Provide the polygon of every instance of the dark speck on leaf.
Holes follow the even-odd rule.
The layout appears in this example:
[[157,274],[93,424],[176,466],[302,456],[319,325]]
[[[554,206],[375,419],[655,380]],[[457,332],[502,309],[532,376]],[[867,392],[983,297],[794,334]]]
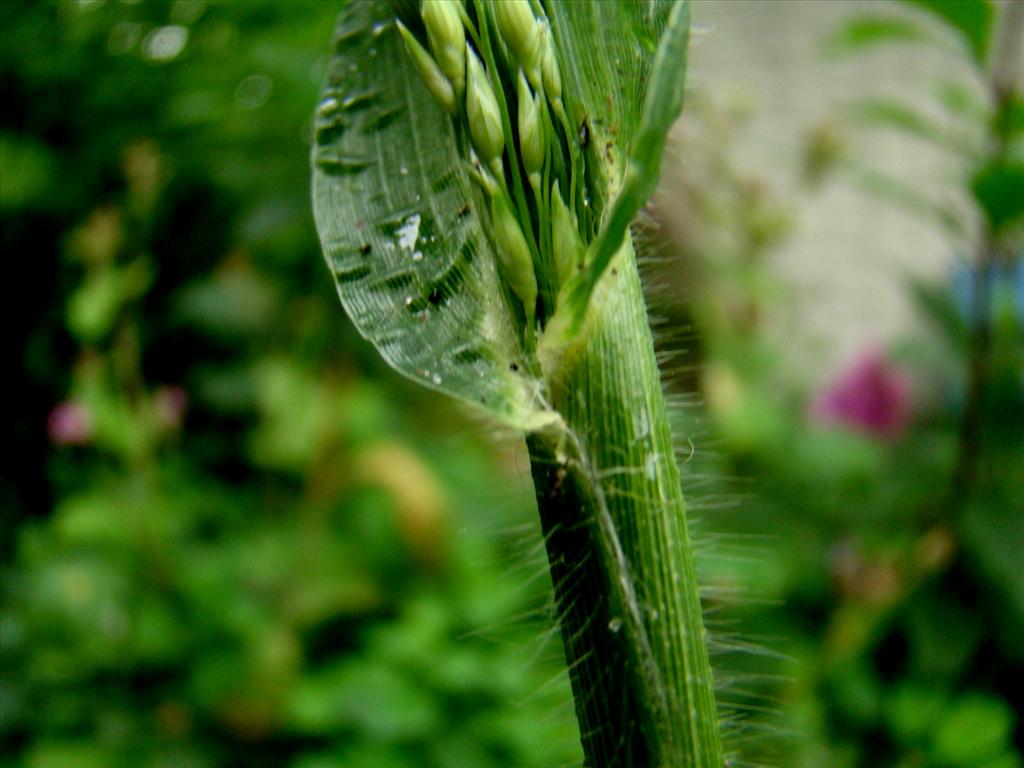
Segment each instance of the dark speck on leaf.
[[372,250],[371,244],[367,243],[359,247],[359,252],[362,256],[366,256],[370,254]]
[[440,290],[435,288],[431,292],[428,296],[428,301],[433,305],[437,305],[441,303],[442,297]]

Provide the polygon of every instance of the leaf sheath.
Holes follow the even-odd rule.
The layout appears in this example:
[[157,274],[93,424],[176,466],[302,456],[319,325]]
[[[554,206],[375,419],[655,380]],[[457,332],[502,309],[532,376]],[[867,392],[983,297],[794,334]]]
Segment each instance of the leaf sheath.
[[564,419],[574,439],[563,448],[537,435],[528,440],[564,641],[588,765],[718,768],[722,765],[718,723],[693,555],[665,404],[631,242],[628,238],[598,292],[586,340],[565,363],[551,389],[552,404]]

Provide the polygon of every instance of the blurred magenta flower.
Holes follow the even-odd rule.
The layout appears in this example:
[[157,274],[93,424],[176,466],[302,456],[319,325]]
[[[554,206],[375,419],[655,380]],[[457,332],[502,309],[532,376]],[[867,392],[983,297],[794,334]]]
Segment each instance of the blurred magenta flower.
[[188,398],[184,389],[177,385],[169,385],[158,388],[154,394],[154,403],[160,423],[165,427],[171,429],[176,429],[181,426],[188,404]]
[[911,418],[911,389],[909,377],[876,349],[869,349],[815,398],[811,415],[818,423],[845,425],[886,440],[894,440],[901,436]]
[[90,441],[94,432],[94,425],[91,413],[83,404],[68,400],[56,405],[49,415],[47,422],[48,435],[52,443],[59,446],[72,445],[83,445]]

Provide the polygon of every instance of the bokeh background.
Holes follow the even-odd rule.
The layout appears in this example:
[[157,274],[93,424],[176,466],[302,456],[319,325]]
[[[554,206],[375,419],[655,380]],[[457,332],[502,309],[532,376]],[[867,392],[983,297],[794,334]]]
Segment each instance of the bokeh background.
[[[524,453],[518,440],[391,373],[344,319],[320,256],[308,201],[310,132],[337,2],[6,1],[0,4],[0,221],[9,288],[5,314],[15,355],[6,410],[13,435],[0,486],[0,764],[33,768],[273,766],[296,768],[563,766],[581,762]],[[645,236],[652,263],[646,268],[680,434],[694,446],[684,468],[724,701],[737,706],[733,765],[872,768],[1022,768],[1024,760],[1024,280],[1021,240],[1023,110],[1014,63],[1011,4],[956,3],[937,13],[930,3],[756,2],[696,1],[689,99]]]

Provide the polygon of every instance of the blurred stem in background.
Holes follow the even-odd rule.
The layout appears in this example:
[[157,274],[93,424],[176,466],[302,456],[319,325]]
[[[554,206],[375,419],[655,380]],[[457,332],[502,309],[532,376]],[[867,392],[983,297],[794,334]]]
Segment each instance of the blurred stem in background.
[[[977,481],[984,437],[987,393],[989,386],[992,337],[992,285],[995,267],[1008,267],[1022,258],[1019,242],[1011,242],[1000,229],[1006,221],[984,209],[974,257],[966,399],[959,435],[959,444],[949,512],[954,515],[970,496]],[[1011,163],[1014,122],[1020,120],[1021,94],[1022,42],[1024,38],[1024,2],[1006,2],[1004,6],[986,86],[993,111],[987,125],[986,154],[975,178],[976,192],[984,181],[982,174],[998,174]],[[1014,194],[1012,188],[997,190],[996,194]],[[998,199],[991,201],[991,206],[1001,206],[1007,203]]]

